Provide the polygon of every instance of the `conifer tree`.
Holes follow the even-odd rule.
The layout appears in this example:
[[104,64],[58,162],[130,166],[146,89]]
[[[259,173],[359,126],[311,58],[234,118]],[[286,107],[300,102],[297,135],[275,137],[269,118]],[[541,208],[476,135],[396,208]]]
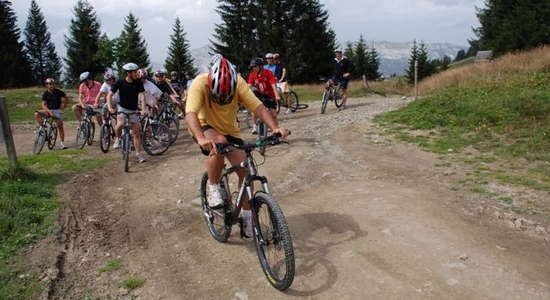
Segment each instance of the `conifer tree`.
[[217,41],[211,41],[212,46],[210,47],[212,52],[221,54],[235,64],[240,72],[248,70],[249,63],[252,57],[259,55],[258,30],[250,11],[252,7],[249,0],[218,0],[219,4],[215,11],[221,16],[222,24],[215,24],[215,32],[213,36]]
[[94,77],[104,72],[105,68],[100,62],[96,54],[99,48],[100,30],[100,23],[94,10],[87,0],[79,0],[73,8],[74,18],[71,19],[69,27],[69,34],[65,36],[65,45],[67,49],[67,54],[64,60],[67,66],[66,73],[66,81],[73,83],[78,83],[78,78],[81,73],[86,71],[90,72]]
[[469,42],[472,46],[476,44],[481,47],[480,50],[491,50],[494,57],[513,51],[526,50],[543,45],[550,45],[550,6],[547,1],[533,0],[512,1],[510,0],[485,0],[485,8],[476,8],[477,12],[476,14],[481,25],[473,30],[479,40]]
[[2,20],[2,25],[0,25],[0,64],[2,67],[2,72],[0,72],[0,89],[22,87],[29,86],[33,84],[31,68],[26,56],[23,42],[19,42],[20,34],[20,29],[16,27],[17,18],[11,7],[12,3],[9,1],[0,0],[0,20]]
[[25,46],[33,75],[34,83],[43,83],[46,78],[52,78],[59,80],[62,69],[62,63],[60,58],[56,52],[55,46],[51,40],[51,36],[41,11],[35,0],[32,0],[26,25],[24,32],[25,38]]
[[436,69],[436,65],[431,61],[429,60],[428,53],[425,43],[421,42],[418,45],[414,39],[410,57],[409,60],[409,65],[406,75],[409,83],[414,84],[415,60],[418,64],[418,81],[419,81],[435,73]]
[[189,71],[194,74],[196,74],[198,70],[194,65],[194,62],[191,56],[189,48],[190,48],[188,41],[185,38],[186,34],[179,18],[180,17],[176,17],[173,27],[173,33],[170,37],[170,45],[168,48],[168,56],[165,62],[164,66],[167,70],[172,71],[176,71],[180,77],[183,72]]
[[132,62],[141,67],[146,68],[150,71],[150,61],[147,49],[147,45],[141,35],[141,30],[138,26],[138,18],[136,17],[130,12],[126,18],[123,30],[120,36],[116,41],[116,52],[117,54],[116,63],[119,74],[123,74],[122,67],[125,63]]
[[358,43],[356,44],[355,51],[355,57],[353,61],[355,68],[354,72],[351,73],[352,79],[356,78],[360,78],[363,76],[361,75],[366,75],[367,69],[368,68],[367,63],[368,65],[367,48],[364,39],[363,35],[360,35]]
[[367,80],[378,80],[381,76],[380,71],[379,73],[380,61],[379,55],[375,48],[373,44],[367,53],[367,62],[365,71],[365,75],[367,78]]
[[96,53],[96,57],[101,65],[108,69],[112,69],[116,67],[116,55],[115,51],[116,39],[110,39],[104,32],[99,39],[98,47],[98,51]]
[[332,70],[332,60],[335,47],[335,35],[328,25],[328,13],[324,11],[318,0],[268,0],[264,1],[250,0],[239,1],[233,0],[218,0],[219,4],[216,10],[221,15],[222,23],[216,25],[214,37],[218,41],[212,41],[211,50],[227,57],[238,66],[241,72],[248,71],[248,66],[250,59],[256,56],[262,56],[268,52],[275,52],[280,53],[287,66],[290,78],[294,82],[317,82],[319,75],[328,76]]

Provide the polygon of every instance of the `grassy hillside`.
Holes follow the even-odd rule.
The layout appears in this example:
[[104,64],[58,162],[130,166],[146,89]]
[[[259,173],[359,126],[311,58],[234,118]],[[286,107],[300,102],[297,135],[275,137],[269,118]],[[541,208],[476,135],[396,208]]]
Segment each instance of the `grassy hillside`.
[[387,132],[393,134],[403,140],[419,143],[424,148],[441,154],[450,152],[457,153],[475,151],[487,161],[501,160],[510,168],[528,166],[525,171],[512,175],[500,169],[500,174],[489,172],[491,176],[503,182],[528,186],[539,190],[550,191],[550,171],[547,167],[550,157],[550,47],[544,47],[529,52],[507,55],[490,62],[468,65],[450,70],[424,80],[419,86],[420,99],[397,111],[378,116],[375,121],[388,127]]

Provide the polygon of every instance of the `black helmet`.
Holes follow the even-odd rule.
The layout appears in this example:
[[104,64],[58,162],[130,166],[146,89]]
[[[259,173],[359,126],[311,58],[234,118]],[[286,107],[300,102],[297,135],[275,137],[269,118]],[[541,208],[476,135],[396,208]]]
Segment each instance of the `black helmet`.
[[256,57],[254,58],[250,61],[249,68],[252,68],[257,65],[263,66],[264,64],[264,63],[263,59],[259,57]]

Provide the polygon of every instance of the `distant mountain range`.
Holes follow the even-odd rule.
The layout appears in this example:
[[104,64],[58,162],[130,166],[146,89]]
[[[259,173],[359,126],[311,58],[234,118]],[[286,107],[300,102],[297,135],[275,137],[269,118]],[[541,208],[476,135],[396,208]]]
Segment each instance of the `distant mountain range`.
[[[405,74],[408,67],[408,63],[413,45],[413,42],[399,42],[376,41],[366,45],[370,48],[373,44],[380,58],[380,66],[379,71],[381,74],[390,76],[394,74],[401,75]],[[429,59],[441,59],[445,56],[449,56],[453,60],[459,50],[467,51],[468,46],[449,44],[451,43],[425,43],[426,47],[429,53]],[[201,48],[193,49],[190,51],[199,72],[206,72],[210,61],[209,47],[205,46]]]

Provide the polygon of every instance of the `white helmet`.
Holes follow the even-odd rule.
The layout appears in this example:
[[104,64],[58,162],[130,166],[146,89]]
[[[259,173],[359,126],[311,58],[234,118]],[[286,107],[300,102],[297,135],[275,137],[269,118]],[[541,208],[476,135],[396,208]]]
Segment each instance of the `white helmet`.
[[122,69],[128,72],[133,71],[135,71],[139,69],[139,68],[135,63],[130,62],[123,65]]
[[90,74],[89,72],[82,72],[84,73],[80,74],[79,78],[80,82],[84,81],[88,79]]

